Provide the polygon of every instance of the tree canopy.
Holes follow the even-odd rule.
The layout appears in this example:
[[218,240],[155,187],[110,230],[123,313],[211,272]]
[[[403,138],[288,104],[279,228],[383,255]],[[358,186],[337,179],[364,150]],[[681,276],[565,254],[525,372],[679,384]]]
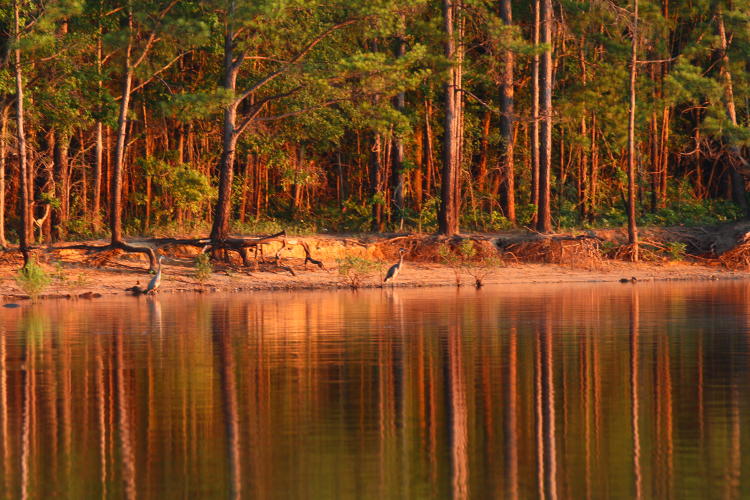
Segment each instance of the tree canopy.
[[[13,0],[0,7],[0,244],[17,241],[25,230],[31,242],[110,234],[114,243],[126,235],[210,230],[212,239],[221,240],[231,232],[258,232],[277,224],[316,231],[412,230],[453,232],[460,230],[494,231],[516,226],[623,226],[631,204],[640,224],[705,223],[747,216],[748,205],[745,193],[750,137],[750,30],[750,2],[639,0],[636,18],[632,1],[386,0],[126,0]],[[636,53],[634,74],[633,191],[628,193],[628,121],[632,57]]]

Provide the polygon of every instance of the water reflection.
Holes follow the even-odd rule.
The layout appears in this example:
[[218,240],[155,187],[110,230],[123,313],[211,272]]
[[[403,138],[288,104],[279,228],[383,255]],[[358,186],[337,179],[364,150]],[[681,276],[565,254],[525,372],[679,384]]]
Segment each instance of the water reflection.
[[511,287],[457,292],[450,289],[180,297],[143,297],[94,302],[52,302],[4,310],[0,319],[0,493],[3,498],[188,496],[192,497],[283,498],[462,498],[743,497],[749,493],[742,474],[747,452],[750,387],[748,375],[749,283],[650,285],[630,286]]

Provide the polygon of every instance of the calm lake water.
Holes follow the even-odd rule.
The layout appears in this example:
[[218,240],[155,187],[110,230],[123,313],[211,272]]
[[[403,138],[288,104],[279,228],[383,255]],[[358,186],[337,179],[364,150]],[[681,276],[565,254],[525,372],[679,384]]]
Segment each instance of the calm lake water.
[[55,301],[0,310],[0,491],[4,498],[602,498],[747,498],[750,494],[750,282],[709,283],[506,286],[481,290],[429,289],[277,293]]

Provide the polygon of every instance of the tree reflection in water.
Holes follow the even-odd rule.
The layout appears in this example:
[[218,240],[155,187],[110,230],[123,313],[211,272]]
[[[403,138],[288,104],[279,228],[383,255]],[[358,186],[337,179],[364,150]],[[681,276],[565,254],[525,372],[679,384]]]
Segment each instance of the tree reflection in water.
[[748,490],[741,473],[750,396],[747,332],[749,320],[747,283],[664,285],[639,284],[635,286],[570,285],[563,289],[541,286],[459,291],[444,289],[289,293],[223,296],[127,298],[85,302],[54,301],[5,310],[0,320],[0,496],[13,498],[181,496],[361,498],[468,498],[482,496],[521,498],[680,497],[687,493],[738,499]]

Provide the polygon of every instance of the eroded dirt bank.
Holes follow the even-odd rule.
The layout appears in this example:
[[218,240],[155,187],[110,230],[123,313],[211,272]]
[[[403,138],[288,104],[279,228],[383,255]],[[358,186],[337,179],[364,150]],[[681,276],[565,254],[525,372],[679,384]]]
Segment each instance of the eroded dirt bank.
[[[456,268],[443,264],[436,249],[441,245],[455,245],[455,241],[437,240],[427,235],[351,237],[337,236],[289,237],[284,244],[276,242],[263,247],[263,258],[259,254],[248,267],[243,267],[235,257],[229,262],[215,262],[210,277],[202,281],[196,277],[195,258],[198,250],[190,247],[173,247],[162,250],[166,256],[160,293],[237,291],[348,287],[338,269],[339,260],[347,256],[355,256],[379,263],[362,281],[362,287],[381,286],[386,269],[395,261],[398,248],[407,248],[409,252],[395,286],[411,287],[432,286],[456,286]],[[637,281],[742,279],[750,277],[748,270],[729,270],[716,259],[700,259],[674,260],[652,257],[650,261],[637,264],[604,258],[592,258],[587,240],[563,240],[570,247],[554,248],[551,257],[539,254],[539,245],[524,259],[502,249],[509,242],[525,241],[521,233],[509,233],[499,236],[479,235],[472,237],[478,256],[498,256],[492,271],[483,278],[485,284],[559,283],[582,282],[612,282],[635,277]],[[146,258],[141,254],[121,254],[113,255],[91,254],[76,250],[62,250],[52,246],[35,254],[53,280],[43,295],[77,297],[81,296],[127,294],[126,289],[137,285],[143,288],[151,278]],[[25,295],[14,279],[21,262],[17,253],[6,253],[0,266],[0,295],[7,301],[21,298]],[[306,242],[315,258],[323,261],[324,269],[305,263],[301,241]],[[458,270],[459,278],[465,287],[474,285],[474,278],[464,270]],[[604,234],[604,238],[594,233],[600,243],[618,241],[618,233]],[[517,255],[521,248],[511,247]]]

